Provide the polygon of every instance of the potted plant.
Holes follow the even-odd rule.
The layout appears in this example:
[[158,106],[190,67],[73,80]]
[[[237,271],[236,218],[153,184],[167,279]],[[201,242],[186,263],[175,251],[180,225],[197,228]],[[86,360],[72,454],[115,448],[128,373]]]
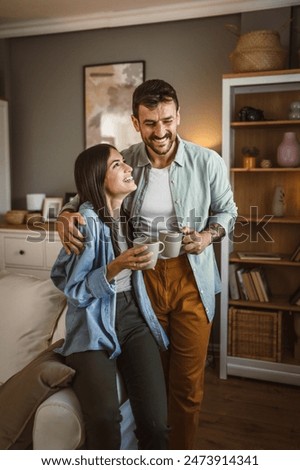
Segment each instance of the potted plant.
[[255,168],[256,166],[256,158],[259,154],[259,150],[258,148],[254,146],[250,147],[249,146],[246,146],[242,147],[243,160],[243,164],[244,168],[249,168],[247,169]]

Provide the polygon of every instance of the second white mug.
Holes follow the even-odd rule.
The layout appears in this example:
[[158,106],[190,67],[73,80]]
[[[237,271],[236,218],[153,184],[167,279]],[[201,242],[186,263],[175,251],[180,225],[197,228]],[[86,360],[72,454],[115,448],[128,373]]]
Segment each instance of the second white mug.
[[182,244],[182,240],[183,234],[175,231],[161,230],[159,233],[159,240],[163,242],[165,246],[165,248],[162,252],[161,254],[163,257],[172,258],[179,256]]

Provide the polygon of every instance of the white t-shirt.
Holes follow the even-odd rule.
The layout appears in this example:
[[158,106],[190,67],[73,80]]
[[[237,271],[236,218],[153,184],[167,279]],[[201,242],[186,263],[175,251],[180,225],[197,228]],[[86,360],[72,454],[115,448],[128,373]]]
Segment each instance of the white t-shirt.
[[139,227],[140,235],[144,234],[153,238],[158,238],[158,231],[166,229],[176,231],[178,230],[178,225],[173,202],[170,189],[169,172],[170,166],[162,169],[154,168],[150,170],[149,182],[143,203],[141,208],[140,217],[140,225]]

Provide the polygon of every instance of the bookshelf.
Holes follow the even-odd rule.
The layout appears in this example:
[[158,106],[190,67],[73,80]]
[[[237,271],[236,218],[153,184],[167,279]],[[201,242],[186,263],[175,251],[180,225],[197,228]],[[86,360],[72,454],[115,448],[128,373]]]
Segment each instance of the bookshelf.
[[[223,75],[223,92],[222,155],[228,167],[235,201],[238,207],[239,214],[233,235],[226,238],[222,244],[221,259],[222,289],[221,300],[220,347],[220,377],[224,379],[229,375],[300,385],[300,360],[295,351],[296,337],[294,321],[300,314],[300,303],[291,303],[292,296],[300,286],[300,262],[291,257],[300,245],[300,167],[293,168],[279,167],[277,163],[277,148],[282,140],[284,132],[295,132],[300,142],[300,120],[288,120],[290,102],[300,101],[300,70],[285,70],[273,72]],[[272,213],[272,198],[277,184],[285,189],[286,209],[283,217],[275,217]],[[263,110],[265,119],[261,121],[239,122],[238,113],[244,105]],[[259,148],[259,153],[255,168],[243,168],[242,148],[246,146]],[[264,277],[268,294],[267,301],[262,301],[262,294],[258,292],[258,286],[252,283],[258,278],[257,270]],[[248,289],[248,295],[243,295],[241,286],[232,287],[237,271],[243,273],[242,277]],[[275,256],[269,259],[251,258],[251,253],[264,253]],[[272,167],[260,168],[261,159],[270,159]],[[241,257],[241,252],[250,256]]]

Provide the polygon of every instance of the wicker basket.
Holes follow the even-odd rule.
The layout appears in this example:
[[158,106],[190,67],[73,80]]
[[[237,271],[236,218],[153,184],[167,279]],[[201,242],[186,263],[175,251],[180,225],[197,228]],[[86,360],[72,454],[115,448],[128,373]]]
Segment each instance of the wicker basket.
[[12,224],[16,225],[19,224],[23,224],[25,221],[25,217],[27,213],[27,211],[25,210],[10,210],[12,211],[7,211],[5,215],[5,220],[8,224]]
[[230,307],[229,312],[228,341],[228,355],[277,362],[281,360],[282,346],[282,312],[278,311],[273,312],[269,311],[247,310]]
[[240,36],[235,49],[229,56],[232,66],[234,72],[251,72],[283,69],[284,68],[287,52],[280,44],[280,37],[278,32],[269,30],[263,30],[261,31],[253,31]]

